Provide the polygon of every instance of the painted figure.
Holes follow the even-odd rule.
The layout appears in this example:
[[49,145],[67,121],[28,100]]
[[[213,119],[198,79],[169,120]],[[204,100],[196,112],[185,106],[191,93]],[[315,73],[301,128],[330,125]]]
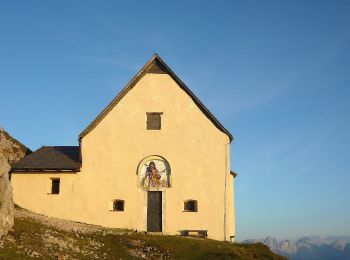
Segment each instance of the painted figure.
[[159,172],[156,167],[155,163],[152,160],[149,164],[149,165],[146,170],[146,175],[149,179],[150,180],[149,183],[150,183],[152,187],[158,187],[160,186],[160,182],[161,176]]
[[169,187],[168,179],[167,176],[166,171],[165,169],[161,170],[157,169],[156,163],[153,161],[151,161],[147,164],[149,165],[145,164],[146,168],[144,172],[144,176],[141,178],[140,185],[143,187],[151,187],[155,188],[164,187]]

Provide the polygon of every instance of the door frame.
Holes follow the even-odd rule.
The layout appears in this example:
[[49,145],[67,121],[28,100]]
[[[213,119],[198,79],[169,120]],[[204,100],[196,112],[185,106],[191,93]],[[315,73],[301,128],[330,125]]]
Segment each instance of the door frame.
[[142,221],[143,230],[147,232],[147,222],[148,198],[148,191],[158,191],[162,192],[162,232],[160,233],[165,234],[166,232],[166,217],[165,219],[166,213],[166,189],[164,188],[160,188],[162,189],[152,189],[144,190],[143,193],[143,210],[142,216],[143,214]]
[[[163,212],[163,192],[158,190],[154,190],[156,191],[147,191],[147,202],[146,219],[146,231],[149,232],[162,233],[163,231],[163,217],[164,219]],[[148,194],[151,192],[158,192],[156,193],[160,194],[160,204],[159,206],[161,207],[160,212],[161,210],[159,218],[160,217],[161,218],[160,221],[160,231],[149,231],[148,220],[148,208],[149,198]]]

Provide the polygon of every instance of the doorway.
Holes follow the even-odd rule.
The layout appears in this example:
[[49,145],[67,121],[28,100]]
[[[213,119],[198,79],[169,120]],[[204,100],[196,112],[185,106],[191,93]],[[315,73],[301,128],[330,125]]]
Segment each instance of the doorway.
[[147,231],[150,232],[162,232],[162,192],[160,191],[148,191],[147,206]]

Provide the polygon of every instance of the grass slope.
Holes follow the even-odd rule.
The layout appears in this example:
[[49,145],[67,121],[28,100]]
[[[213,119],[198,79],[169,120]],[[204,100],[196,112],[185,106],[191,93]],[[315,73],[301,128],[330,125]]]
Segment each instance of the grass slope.
[[274,254],[265,246],[261,244],[248,245],[242,244],[234,244],[206,239],[186,238],[175,236],[151,235],[136,233],[126,230],[110,229],[97,226],[50,218],[39,215],[23,209],[16,208],[15,216],[15,225],[14,230],[0,240],[0,259],[75,259],[133,259],[137,258],[152,259],[168,258],[169,259],[285,259]]

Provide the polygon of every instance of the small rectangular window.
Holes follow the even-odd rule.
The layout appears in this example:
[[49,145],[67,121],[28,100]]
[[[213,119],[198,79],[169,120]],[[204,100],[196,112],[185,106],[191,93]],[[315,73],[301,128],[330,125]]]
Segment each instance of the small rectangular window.
[[54,178],[56,179],[51,179],[52,183],[51,188],[51,194],[59,194],[60,190],[60,179],[58,178]]
[[189,201],[185,201],[184,204],[184,211],[187,212],[197,212],[198,210],[197,205],[197,201],[195,200],[187,200]]
[[148,112],[146,113],[147,117],[147,130],[160,130],[161,128],[161,112]]
[[113,210],[116,211],[124,211],[124,200],[115,200],[113,203]]

